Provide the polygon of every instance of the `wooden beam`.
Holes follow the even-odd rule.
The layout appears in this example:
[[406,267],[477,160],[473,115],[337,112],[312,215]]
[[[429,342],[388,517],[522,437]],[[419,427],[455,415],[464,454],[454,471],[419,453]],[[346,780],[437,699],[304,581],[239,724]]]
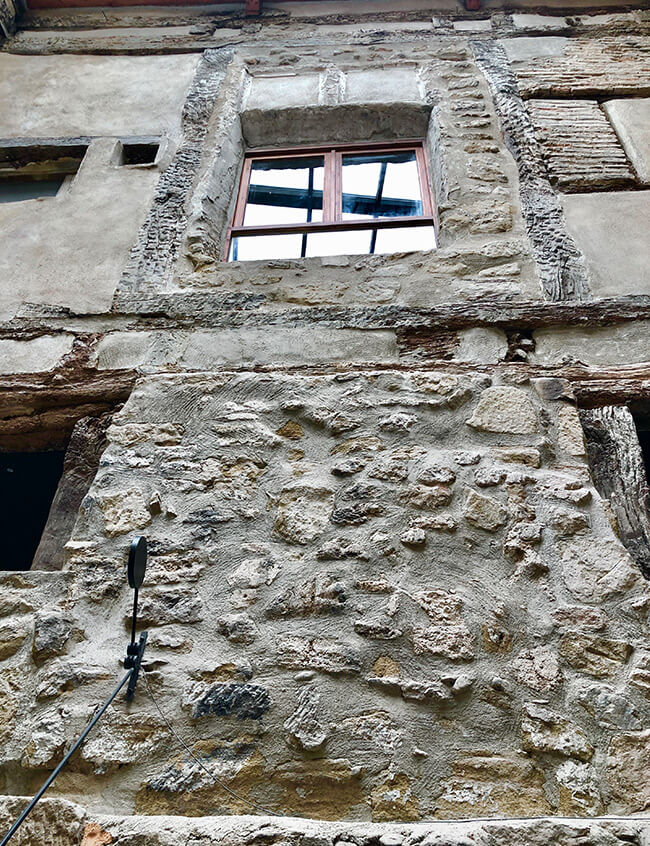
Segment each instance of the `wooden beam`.
[[640,567],[646,578],[650,578],[650,533],[649,490],[641,448],[633,417],[626,406],[608,406],[579,412],[585,434],[591,471],[596,488],[602,497],[608,501],[617,524],[619,537]]

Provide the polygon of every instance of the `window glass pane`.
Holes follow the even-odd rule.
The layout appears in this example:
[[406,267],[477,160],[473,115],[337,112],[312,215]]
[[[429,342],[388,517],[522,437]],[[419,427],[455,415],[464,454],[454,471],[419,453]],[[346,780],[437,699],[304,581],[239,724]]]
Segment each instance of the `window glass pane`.
[[393,229],[375,230],[376,234],[373,238],[373,230],[365,230],[323,233],[310,233],[307,237],[306,256],[349,255],[368,254],[372,252],[376,254],[382,254],[434,249],[435,245],[435,233],[432,226],[422,226],[420,227],[401,227]]
[[247,226],[322,221],[324,162],[323,156],[276,159],[259,159],[252,162],[249,187],[243,225]]
[[283,258],[300,258],[303,253],[303,235],[299,234],[284,235],[233,237],[229,261],[248,261]]
[[65,174],[50,177],[37,179],[28,177],[13,177],[6,179],[0,178],[0,203],[14,202],[43,197],[51,197],[56,195],[65,178]]
[[342,211],[343,219],[357,219],[404,216],[419,216],[423,214],[423,210],[415,150],[406,150],[392,153],[364,154],[347,154],[342,157]]
[[381,254],[434,249],[436,245],[435,240],[435,229],[431,226],[424,226],[420,227],[412,227],[378,230],[374,252]]
[[370,244],[371,230],[363,231],[347,231],[316,233],[312,233],[307,236],[307,243],[306,256],[347,255],[351,255],[368,253]]

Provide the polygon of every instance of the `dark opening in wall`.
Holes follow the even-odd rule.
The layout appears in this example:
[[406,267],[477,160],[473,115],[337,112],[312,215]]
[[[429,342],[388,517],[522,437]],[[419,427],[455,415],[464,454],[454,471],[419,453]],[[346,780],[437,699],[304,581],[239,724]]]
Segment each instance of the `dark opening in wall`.
[[57,143],[13,140],[12,142],[0,141],[0,203],[17,202],[30,199],[55,196],[65,181],[77,172],[87,149],[87,143],[79,143],[79,138],[69,142],[63,141]]
[[128,165],[151,164],[155,163],[159,148],[159,143],[150,141],[134,141],[132,142],[122,142],[122,165]]
[[650,479],[650,414],[639,413],[633,412],[633,417],[636,428],[643,459],[647,479]]
[[[53,449],[47,449],[47,433],[40,433],[32,440],[24,439],[25,451],[0,451],[0,501],[5,504],[0,514],[0,529],[3,539],[3,548],[0,557],[0,571],[39,569],[54,570],[63,566],[65,544],[71,536],[79,507],[93,480],[106,442],[105,434],[112,415],[106,414],[99,417],[83,417],[76,422],[71,434],[49,433]],[[37,448],[33,451],[28,450],[31,445]],[[62,445],[60,434],[66,439]]]
[[0,570],[29,570],[38,547],[63,470],[65,452],[57,450],[46,452],[22,453],[0,453],[0,499],[4,504],[0,514],[0,530],[3,540],[3,549]]
[[[106,442],[106,432],[112,418],[129,396],[137,375],[127,370],[97,372],[92,361],[96,340],[94,335],[76,337],[72,350],[61,367],[54,372],[0,375],[0,475],[3,488],[0,492],[0,517],[4,518],[0,559],[0,570],[9,571],[29,567],[40,570],[59,570],[65,562],[65,546],[71,538],[81,503],[94,480]],[[19,482],[27,503],[23,510],[5,475],[16,476],[19,471],[22,475]],[[16,540],[20,547],[20,556],[7,543],[20,532],[29,536],[29,542]],[[6,467],[13,467],[14,474],[3,472]],[[40,524],[36,519],[37,510],[40,514]],[[29,558],[28,547],[34,556]],[[12,517],[7,516],[10,507]]]

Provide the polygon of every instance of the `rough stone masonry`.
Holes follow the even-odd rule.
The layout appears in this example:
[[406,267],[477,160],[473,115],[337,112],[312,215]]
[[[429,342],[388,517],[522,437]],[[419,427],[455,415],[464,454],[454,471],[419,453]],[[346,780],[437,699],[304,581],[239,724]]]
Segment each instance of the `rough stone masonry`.
[[[131,537],[146,535],[151,557],[140,604],[140,627],[149,631],[145,670],[132,705],[118,699],[15,840],[23,844],[380,846],[548,844],[614,846],[650,844],[650,619],[648,483],[643,458],[650,418],[650,19],[648,11],[610,3],[552,8],[497,3],[473,12],[445,0],[341,0],[266,3],[256,16],[234,6],[31,8],[1,0],[0,13],[0,184],[10,170],[38,174],[65,160],[68,174],[56,196],[0,204],[0,452],[67,449],[63,474],[32,569],[20,573],[5,554],[0,566],[0,836],[69,748],[119,677],[131,614],[124,562]],[[244,152],[250,148],[407,139],[424,138],[438,225],[435,251],[227,263],[224,253]],[[158,145],[152,161],[128,163],[128,144]]]

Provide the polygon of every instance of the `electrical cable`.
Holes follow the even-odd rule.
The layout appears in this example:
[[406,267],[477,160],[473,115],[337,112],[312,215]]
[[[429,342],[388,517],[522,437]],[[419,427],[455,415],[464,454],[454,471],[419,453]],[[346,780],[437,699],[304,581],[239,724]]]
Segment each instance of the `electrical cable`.
[[195,754],[175,730],[171,723],[165,715],[156,700],[149,684],[147,671],[141,666],[141,672],[145,682],[150,699],[171,733],[191,757],[210,778],[225,791],[233,797],[240,801],[265,814],[278,817],[282,817],[286,815],[268,809],[246,798],[234,791],[213,774]]

